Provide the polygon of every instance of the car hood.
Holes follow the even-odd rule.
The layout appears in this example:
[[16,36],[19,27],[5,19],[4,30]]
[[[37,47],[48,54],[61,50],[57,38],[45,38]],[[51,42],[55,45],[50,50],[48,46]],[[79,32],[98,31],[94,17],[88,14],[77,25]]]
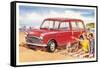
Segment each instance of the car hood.
[[38,36],[38,37],[42,35],[44,35],[51,34],[52,32],[52,34],[57,32],[57,31],[45,29],[34,29],[28,32],[29,35]]

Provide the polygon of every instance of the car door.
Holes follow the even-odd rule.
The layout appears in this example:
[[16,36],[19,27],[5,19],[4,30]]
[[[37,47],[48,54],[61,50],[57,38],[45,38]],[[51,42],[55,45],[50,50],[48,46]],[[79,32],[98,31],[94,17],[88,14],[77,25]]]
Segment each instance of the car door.
[[61,45],[65,45],[70,39],[70,34],[71,34],[69,22],[61,22],[59,26],[59,32],[58,37]]
[[[71,23],[72,35],[72,37],[78,38],[79,34],[79,30],[77,24],[77,23],[78,22],[74,21],[69,22]],[[71,42],[74,42],[75,40],[76,39],[72,38]]]

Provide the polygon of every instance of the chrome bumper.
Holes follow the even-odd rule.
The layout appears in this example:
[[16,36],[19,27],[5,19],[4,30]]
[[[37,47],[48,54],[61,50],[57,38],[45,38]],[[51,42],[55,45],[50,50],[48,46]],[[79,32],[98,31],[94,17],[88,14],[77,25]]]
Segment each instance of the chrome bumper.
[[26,44],[32,45],[35,46],[41,46],[46,47],[48,45],[44,44],[32,43],[27,42]]

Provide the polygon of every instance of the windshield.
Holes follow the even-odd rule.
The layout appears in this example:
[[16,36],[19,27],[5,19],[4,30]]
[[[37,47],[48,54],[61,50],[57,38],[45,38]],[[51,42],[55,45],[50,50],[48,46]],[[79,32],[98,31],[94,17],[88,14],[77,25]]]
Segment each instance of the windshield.
[[41,26],[41,28],[44,28],[53,29],[54,23],[54,21],[44,21]]

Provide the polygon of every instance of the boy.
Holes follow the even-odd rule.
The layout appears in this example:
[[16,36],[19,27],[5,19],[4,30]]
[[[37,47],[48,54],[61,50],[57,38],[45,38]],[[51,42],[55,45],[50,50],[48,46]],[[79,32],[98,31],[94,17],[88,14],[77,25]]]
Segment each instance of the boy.
[[92,33],[90,33],[88,37],[90,42],[90,47],[89,54],[90,52],[90,57],[94,57],[94,48],[95,42],[94,37]]

